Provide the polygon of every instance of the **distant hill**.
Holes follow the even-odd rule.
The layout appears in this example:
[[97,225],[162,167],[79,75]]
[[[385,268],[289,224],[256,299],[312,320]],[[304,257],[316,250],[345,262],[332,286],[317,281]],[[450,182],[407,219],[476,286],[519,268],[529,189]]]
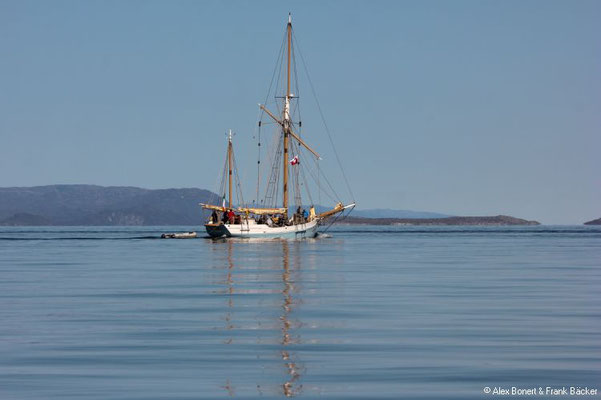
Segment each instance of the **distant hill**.
[[599,219],[592,220],[584,223],[584,225],[601,225],[601,218],[597,218]]
[[[18,226],[69,225],[197,225],[204,223],[201,209],[197,203],[214,201],[218,196],[210,191],[194,188],[152,190],[134,187],[107,187],[92,185],[50,185],[46,186],[0,188],[0,225]],[[535,221],[528,221],[505,216],[489,217],[450,217],[443,214],[419,211],[380,209],[353,210],[344,223],[372,224],[449,225],[464,224],[493,225],[539,224]],[[331,208],[317,206],[318,211]]]
[[199,202],[208,202],[213,195],[210,191],[193,188],[152,190],[133,187],[106,187],[91,185],[53,185],[49,186],[0,188],[0,225],[196,225],[203,222]]
[[511,225],[541,225],[536,221],[531,221],[508,216],[499,215],[497,216],[459,216],[443,218],[430,218],[426,219],[414,218],[371,218],[349,217],[340,222],[343,224],[359,224],[382,225],[471,225],[488,226]]

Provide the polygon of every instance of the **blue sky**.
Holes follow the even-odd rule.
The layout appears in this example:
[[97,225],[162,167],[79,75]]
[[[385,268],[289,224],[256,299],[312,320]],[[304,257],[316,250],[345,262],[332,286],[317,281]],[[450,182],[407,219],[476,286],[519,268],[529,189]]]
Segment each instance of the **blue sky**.
[[[151,188],[196,187],[214,189],[224,158],[224,131],[235,130],[239,167],[254,169],[256,154],[253,138],[259,103],[265,98],[289,10],[293,15],[295,33],[360,208],[392,208],[434,211],[458,215],[507,214],[553,224],[579,223],[601,216],[601,23],[601,1],[406,1],[353,2],[331,1],[222,2],[178,1],[0,1],[0,186],[23,186],[65,183],[138,186]],[[325,167],[333,158],[317,113],[309,107],[303,117],[304,136],[323,151]]]

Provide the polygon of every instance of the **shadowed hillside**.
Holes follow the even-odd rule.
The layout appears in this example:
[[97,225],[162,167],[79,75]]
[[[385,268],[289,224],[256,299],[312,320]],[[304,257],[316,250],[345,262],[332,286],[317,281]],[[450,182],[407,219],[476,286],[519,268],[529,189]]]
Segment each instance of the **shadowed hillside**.
[[90,185],[53,185],[25,188],[0,188],[0,225],[179,225],[197,225],[203,223],[199,202],[207,202],[213,194],[209,191],[195,188],[151,190],[132,187],[106,187]]

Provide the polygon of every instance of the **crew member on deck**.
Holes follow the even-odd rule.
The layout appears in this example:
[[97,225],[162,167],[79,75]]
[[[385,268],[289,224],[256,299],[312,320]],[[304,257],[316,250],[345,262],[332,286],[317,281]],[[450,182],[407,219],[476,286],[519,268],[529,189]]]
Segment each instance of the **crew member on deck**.
[[224,224],[228,222],[228,214],[227,210],[224,210],[222,217],[222,223]]

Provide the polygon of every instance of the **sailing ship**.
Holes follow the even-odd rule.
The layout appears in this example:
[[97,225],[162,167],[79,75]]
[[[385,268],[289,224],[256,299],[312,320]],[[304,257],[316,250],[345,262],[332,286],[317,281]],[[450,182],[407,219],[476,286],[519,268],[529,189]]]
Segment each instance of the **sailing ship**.
[[[220,193],[222,193],[221,204],[201,204],[202,208],[213,212],[205,225],[207,233],[213,238],[228,237],[255,238],[311,238],[317,236],[320,226],[354,208],[354,201],[346,205],[340,200],[330,209],[317,213],[313,204],[306,210],[308,203],[304,208],[301,196],[302,189],[307,190],[306,177],[301,171],[301,152],[308,152],[308,158],[317,165],[321,159],[320,155],[302,139],[300,130],[303,124],[300,120],[295,121],[293,117],[299,108],[291,106],[299,97],[290,91],[293,84],[291,74],[295,70],[293,48],[292,19],[289,14],[281,55],[279,63],[285,83],[282,95],[276,97],[276,106],[281,109],[279,115],[269,110],[265,104],[259,104],[262,119],[265,114],[271,122],[276,125],[276,144],[267,186],[265,197],[260,203],[246,205],[242,199],[233,146],[233,136],[231,129],[227,138],[226,160],[223,172]],[[290,210],[291,185],[294,197],[296,212]],[[318,165],[311,175],[319,181],[321,172]],[[238,205],[233,202],[233,186],[238,190]],[[258,164],[257,198],[259,193],[260,171],[260,158]],[[260,130],[263,122],[260,118],[258,125]],[[259,140],[259,155],[261,144]],[[278,201],[281,193],[281,203]]]

